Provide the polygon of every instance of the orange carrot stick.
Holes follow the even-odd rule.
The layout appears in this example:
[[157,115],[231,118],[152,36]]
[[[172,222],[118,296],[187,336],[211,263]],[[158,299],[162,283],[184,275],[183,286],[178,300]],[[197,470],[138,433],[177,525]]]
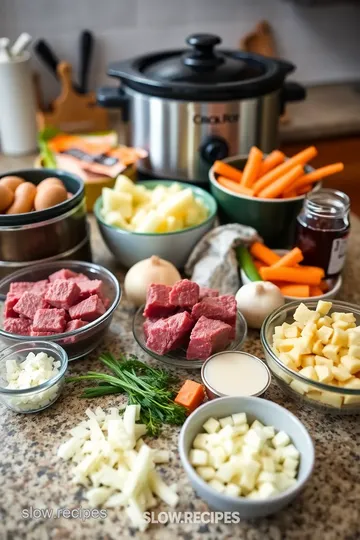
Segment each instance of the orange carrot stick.
[[302,267],[294,268],[281,267],[281,268],[264,267],[260,270],[260,274],[263,279],[267,281],[271,281],[275,280],[284,281],[292,283],[308,285],[319,285],[323,276],[322,269],[313,268],[304,270]]
[[262,163],[263,158],[263,154],[257,147],[253,146],[250,151],[247,162],[244,168],[241,183],[244,186],[250,188],[254,183],[257,180]]
[[319,286],[319,287],[322,291],[322,293],[328,292],[329,288],[329,286],[326,280],[322,280]]
[[275,263],[282,258],[274,252],[263,244],[259,242],[254,242],[250,248],[250,252],[253,257],[259,260],[268,265],[276,264]]
[[285,191],[282,196],[282,198],[286,199],[291,198],[293,198],[297,196],[298,194],[296,190],[292,189],[288,190],[290,191]]
[[255,266],[258,270],[263,267],[269,265],[267,265],[263,262],[259,260],[253,260],[253,262]]
[[240,183],[242,178],[243,173],[239,170],[234,167],[222,162],[218,160],[214,162],[213,167],[213,171],[221,176],[225,176],[224,177],[234,181]]
[[294,185],[294,189],[298,189],[304,187],[306,187],[327,177],[340,172],[344,170],[344,164],[340,162],[338,163],[332,164],[315,170],[301,177],[297,181]]
[[313,146],[308,148],[290,158],[286,161],[267,173],[254,184],[254,194],[256,195],[265,188],[270,185],[276,180],[291,170],[296,165],[305,165],[309,161],[314,158],[317,154],[317,149]]
[[275,150],[272,152],[264,159],[260,168],[259,177],[260,178],[276,167],[284,162],[285,158],[285,154],[279,150]]
[[314,287],[310,287],[310,295],[311,297],[318,296],[322,296],[324,294],[322,290],[319,286],[312,286]]
[[242,185],[238,183],[221,176],[217,176],[217,182],[224,187],[234,192],[250,196],[253,196],[253,190]]
[[294,182],[303,174],[303,167],[300,165],[295,165],[292,169],[268,186],[258,193],[258,198],[277,198],[285,191],[289,188],[293,186]]
[[177,404],[182,406],[186,408],[190,412],[194,411],[203,401],[205,397],[204,389],[202,385],[194,381],[190,380],[186,380],[179,392],[174,400]]
[[312,188],[312,186],[310,185],[306,186],[305,186],[302,188],[297,190],[297,194],[299,195],[303,195],[309,192]]
[[289,296],[300,298],[308,298],[310,295],[310,286],[308,285],[294,284],[287,284],[289,285],[282,286],[280,289],[283,295],[288,296]]
[[303,255],[301,251],[298,247],[295,247],[281,258],[281,259],[271,266],[274,268],[285,267],[292,267],[303,260]]

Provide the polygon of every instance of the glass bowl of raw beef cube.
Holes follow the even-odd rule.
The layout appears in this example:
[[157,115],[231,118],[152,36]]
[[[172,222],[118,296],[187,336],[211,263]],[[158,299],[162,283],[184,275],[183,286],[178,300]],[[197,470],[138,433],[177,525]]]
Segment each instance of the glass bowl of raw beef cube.
[[0,296],[2,316],[1,320],[0,337],[2,343],[8,346],[20,341],[24,342],[38,339],[56,343],[65,349],[71,361],[88,354],[98,346],[111,323],[114,312],[120,302],[121,290],[118,280],[110,271],[96,264],[77,261],[57,261],[57,262],[38,264],[18,271],[0,281]]
[[133,333],[136,340],[143,350],[153,357],[167,364],[188,369],[200,368],[205,360],[213,354],[220,351],[240,349],[246,339],[247,327],[244,317],[237,309],[235,297],[231,295],[220,295],[217,290],[200,286],[196,283],[183,278],[172,286],[153,284],[148,287],[146,305],[138,309],[133,321]]

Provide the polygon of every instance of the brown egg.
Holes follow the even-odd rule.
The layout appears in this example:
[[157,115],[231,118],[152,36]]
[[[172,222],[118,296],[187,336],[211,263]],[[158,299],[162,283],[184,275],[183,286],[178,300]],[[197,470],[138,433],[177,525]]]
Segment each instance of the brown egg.
[[11,191],[15,192],[16,188],[21,184],[25,182],[26,181],[22,178],[17,176],[4,176],[0,181],[0,185],[4,185],[10,189]]
[[0,185],[0,212],[6,211],[6,210],[12,203],[14,199],[14,195],[13,191],[6,186],[1,184]]
[[34,202],[35,210],[43,210],[52,207],[61,203],[67,200],[67,193],[66,189],[62,186],[57,185],[49,185],[45,188],[38,190]]
[[59,178],[53,177],[49,177],[40,182],[37,187],[38,190],[43,189],[49,186],[50,185],[57,185],[64,188],[65,187],[63,183]]
[[37,191],[35,185],[29,182],[24,182],[17,187],[15,191],[15,195],[14,200],[10,207],[7,210],[6,214],[18,214],[30,212],[33,208],[35,196]]

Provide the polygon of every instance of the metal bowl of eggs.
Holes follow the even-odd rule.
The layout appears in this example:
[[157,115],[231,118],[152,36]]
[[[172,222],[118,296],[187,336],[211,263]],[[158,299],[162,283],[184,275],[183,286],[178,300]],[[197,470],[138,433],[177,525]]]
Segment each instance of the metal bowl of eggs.
[[25,266],[39,262],[67,259],[79,258],[83,260],[91,260],[91,255],[86,214],[85,194],[83,181],[76,175],[55,169],[26,169],[9,172],[0,176],[0,278]]

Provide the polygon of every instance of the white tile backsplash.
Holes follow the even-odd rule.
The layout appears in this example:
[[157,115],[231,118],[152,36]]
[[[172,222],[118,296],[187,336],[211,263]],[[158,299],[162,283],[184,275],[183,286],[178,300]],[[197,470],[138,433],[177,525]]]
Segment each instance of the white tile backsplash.
[[[279,53],[297,65],[295,78],[309,84],[360,79],[360,6],[343,1],[327,7],[300,7],[283,0],[0,0],[0,35],[7,35],[14,40],[21,31],[29,31],[35,39],[42,37],[47,39],[59,57],[70,61],[74,67],[74,78],[78,67],[78,52],[79,32],[86,28],[92,30],[97,40],[90,79],[93,87],[110,81],[106,75],[107,62],[123,59],[158,49],[183,47],[186,36],[196,32],[211,32],[222,36],[224,46],[237,47],[241,37],[253,28],[258,21],[265,19],[270,22],[274,30]],[[34,65],[41,73],[42,81],[48,98],[56,96],[58,85],[54,79],[35,58]]]

